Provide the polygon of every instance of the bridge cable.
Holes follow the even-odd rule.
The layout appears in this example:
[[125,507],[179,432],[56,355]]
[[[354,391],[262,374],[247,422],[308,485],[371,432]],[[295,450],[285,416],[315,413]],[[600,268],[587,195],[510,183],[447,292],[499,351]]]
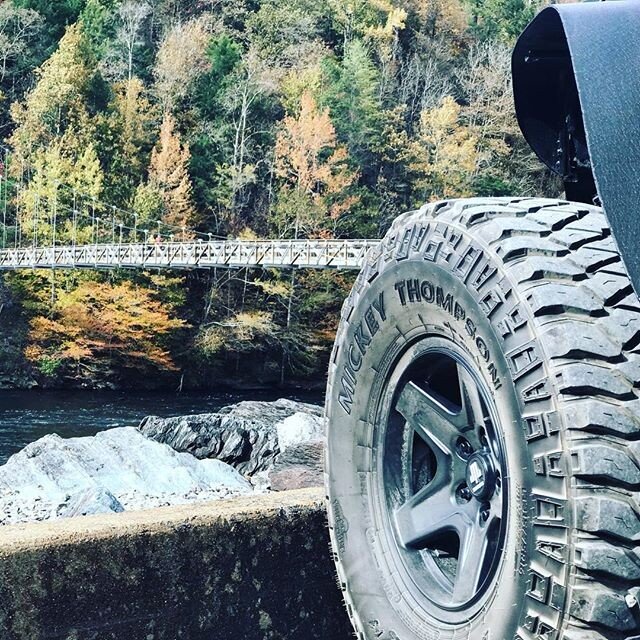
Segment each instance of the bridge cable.
[[3,249],[6,248],[6,220],[7,214],[8,192],[8,152],[5,148],[4,161],[2,169],[2,175],[0,178],[0,186],[2,185],[1,180],[4,177],[3,200],[3,238],[2,243]]

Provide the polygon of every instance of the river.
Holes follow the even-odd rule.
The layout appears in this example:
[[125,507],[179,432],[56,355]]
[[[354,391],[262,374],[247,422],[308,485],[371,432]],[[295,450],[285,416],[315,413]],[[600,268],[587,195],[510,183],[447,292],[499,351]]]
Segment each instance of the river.
[[95,435],[98,431],[119,426],[137,426],[141,419],[147,415],[172,416],[216,411],[222,407],[243,400],[274,400],[280,397],[287,397],[308,402],[322,403],[322,394],[317,392],[288,393],[276,390],[267,391],[222,392],[203,395],[189,393],[173,394],[152,392],[64,391],[0,391],[0,464],[4,464],[10,455],[22,449],[25,445],[53,432],[64,437]]

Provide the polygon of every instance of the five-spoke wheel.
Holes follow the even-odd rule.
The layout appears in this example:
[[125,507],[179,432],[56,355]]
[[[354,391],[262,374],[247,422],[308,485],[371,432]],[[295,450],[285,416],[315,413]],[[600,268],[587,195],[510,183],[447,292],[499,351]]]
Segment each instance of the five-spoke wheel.
[[462,354],[440,346],[428,350],[400,376],[393,406],[386,431],[382,478],[389,525],[399,553],[414,580],[437,606],[450,610],[463,608],[478,598],[490,580],[499,559],[505,515],[506,497],[503,482],[505,471],[503,448],[495,426],[496,416],[481,382]]

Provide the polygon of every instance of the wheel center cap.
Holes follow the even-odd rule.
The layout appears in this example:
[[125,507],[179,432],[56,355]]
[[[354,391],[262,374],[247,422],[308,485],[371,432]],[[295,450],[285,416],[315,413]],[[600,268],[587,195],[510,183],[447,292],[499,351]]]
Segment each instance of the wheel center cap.
[[466,474],[466,483],[474,497],[480,500],[484,500],[492,495],[495,484],[495,474],[490,460],[488,456],[481,452],[476,452],[468,459]]

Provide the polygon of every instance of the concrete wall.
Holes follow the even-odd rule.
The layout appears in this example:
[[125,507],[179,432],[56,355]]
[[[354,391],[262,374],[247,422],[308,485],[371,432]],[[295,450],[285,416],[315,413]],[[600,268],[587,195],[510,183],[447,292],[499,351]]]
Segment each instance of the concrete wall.
[[208,640],[299,639],[346,640],[352,637],[331,563],[321,491],[303,490],[216,503],[92,517],[0,529],[0,639],[5,640],[67,639],[72,640]]

